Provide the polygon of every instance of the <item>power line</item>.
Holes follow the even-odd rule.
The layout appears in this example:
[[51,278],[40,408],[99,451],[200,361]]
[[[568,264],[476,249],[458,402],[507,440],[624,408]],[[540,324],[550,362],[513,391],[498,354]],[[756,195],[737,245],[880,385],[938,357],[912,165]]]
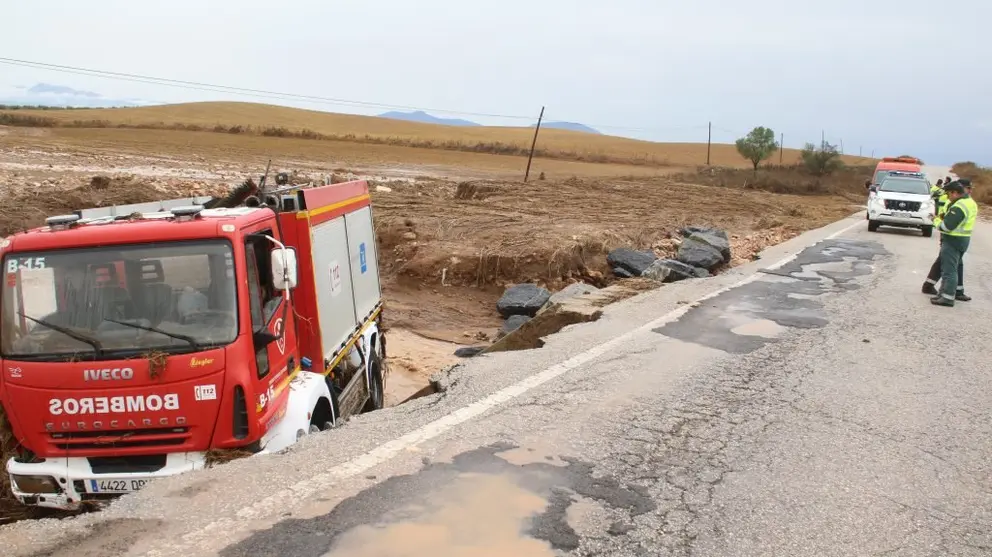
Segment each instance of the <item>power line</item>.
[[[281,100],[293,100],[319,104],[384,109],[411,110],[454,115],[520,120],[534,122],[533,116],[464,111],[450,109],[432,108],[364,101],[282,92],[150,76],[145,75],[31,61],[13,58],[0,57],[0,64],[101,78],[217,93],[232,93],[246,97]],[[643,133],[700,131],[709,127],[705,125],[670,127],[630,127],[605,124],[583,123],[587,126],[599,130],[606,130]],[[744,132],[713,126],[713,130],[740,136],[746,135]],[[575,122],[569,119],[554,118],[562,122]]]
[[445,109],[420,107],[344,99],[229,86],[127,73],[29,61],[0,57],[0,63],[10,65],[49,70],[112,79],[168,86],[187,89],[202,90],[213,92],[234,92],[250,96],[262,96],[268,98],[284,98],[331,104],[378,108],[427,111],[441,113],[509,119],[534,120],[534,116],[527,116],[461,111]]
[[[0,63],[8,65],[124,81],[173,87],[183,89],[219,93],[234,93],[248,97],[281,100],[298,100],[321,104],[388,109],[411,110],[457,115],[535,121],[533,116],[461,111],[457,110],[410,106],[289,93],[174,79],[48,63],[0,57]],[[586,123],[583,124],[594,129],[645,133],[660,132],[691,131],[705,129],[705,125],[669,127],[633,127],[604,124]],[[564,118],[553,118],[564,123],[574,121]]]

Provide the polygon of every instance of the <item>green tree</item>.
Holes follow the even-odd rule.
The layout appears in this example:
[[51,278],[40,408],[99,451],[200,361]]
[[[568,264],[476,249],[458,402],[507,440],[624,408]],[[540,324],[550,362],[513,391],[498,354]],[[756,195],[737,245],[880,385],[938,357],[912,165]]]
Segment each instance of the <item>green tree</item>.
[[772,156],[779,146],[775,139],[775,134],[772,129],[759,126],[750,131],[747,136],[736,141],[736,147],[739,154],[746,159],[752,162],[756,174],[760,163]]
[[818,176],[822,176],[830,174],[843,166],[843,162],[840,158],[840,153],[835,145],[823,142],[818,149],[813,143],[806,143],[801,153],[801,158],[806,169],[812,174]]

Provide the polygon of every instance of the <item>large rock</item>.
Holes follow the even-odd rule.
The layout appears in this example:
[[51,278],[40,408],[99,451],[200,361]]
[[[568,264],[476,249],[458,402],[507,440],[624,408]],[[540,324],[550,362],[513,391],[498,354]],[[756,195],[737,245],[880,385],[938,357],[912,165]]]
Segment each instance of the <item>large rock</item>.
[[532,284],[518,284],[507,289],[497,303],[497,311],[505,318],[516,315],[522,315],[533,317],[550,299],[550,291]]
[[684,240],[679,247],[676,258],[681,262],[694,267],[703,268],[709,270],[714,269],[725,263],[725,261],[720,251],[708,243],[698,239],[698,235],[692,235]]
[[729,263],[731,259],[730,239],[725,231],[717,228],[697,226],[692,226],[681,229],[680,233],[687,238],[693,238],[697,241],[707,244],[719,251],[725,263]]
[[692,278],[700,278],[699,271],[694,267],[677,260],[663,259],[655,262],[644,272],[643,277],[662,282],[674,282]]
[[610,252],[607,257],[607,262],[617,276],[622,276],[622,274],[617,272],[618,269],[624,271],[634,277],[641,276],[644,271],[658,258],[652,251],[639,251],[626,248],[619,248]]
[[560,303],[564,300],[595,292],[599,289],[595,287],[584,283],[579,282],[570,285],[558,292],[557,292],[550,297],[550,303],[555,304]]
[[497,334],[497,338],[501,338],[518,329],[524,324],[531,320],[531,317],[524,315],[514,315],[507,318]]

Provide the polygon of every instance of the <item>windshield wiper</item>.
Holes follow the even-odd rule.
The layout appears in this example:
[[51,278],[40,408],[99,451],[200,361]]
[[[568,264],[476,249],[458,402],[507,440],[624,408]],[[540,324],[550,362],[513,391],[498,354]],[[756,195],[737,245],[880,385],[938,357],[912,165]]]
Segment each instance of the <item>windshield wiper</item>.
[[29,316],[19,310],[18,315],[31,321],[43,326],[64,334],[74,339],[92,346],[97,357],[102,357],[104,352],[102,345],[97,339],[79,333],[71,329]]
[[195,350],[200,350],[200,346],[194,338],[189,336],[170,332],[157,327],[146,326],[107,318],[103,320],[114,323],[161,334],[187,342]]

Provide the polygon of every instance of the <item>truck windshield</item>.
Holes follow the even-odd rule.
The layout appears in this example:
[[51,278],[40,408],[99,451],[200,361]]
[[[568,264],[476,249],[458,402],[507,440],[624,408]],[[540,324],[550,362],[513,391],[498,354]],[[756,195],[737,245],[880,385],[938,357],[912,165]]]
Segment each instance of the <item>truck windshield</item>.
[[26,360],[95,359],[116,359],[150,351],[185,352],[232,343],[237,334],[236,291],[231,244],[221,240],[99,247],[80,249],[10,253],[2,260],[5,277],[2,296],[2,323],[0,327],[0,347],[5,358]]
[[929,187],[926,180],[910,178],[887,178],[881,184],[879,190],[888,192],[912,194],[929,195]]

